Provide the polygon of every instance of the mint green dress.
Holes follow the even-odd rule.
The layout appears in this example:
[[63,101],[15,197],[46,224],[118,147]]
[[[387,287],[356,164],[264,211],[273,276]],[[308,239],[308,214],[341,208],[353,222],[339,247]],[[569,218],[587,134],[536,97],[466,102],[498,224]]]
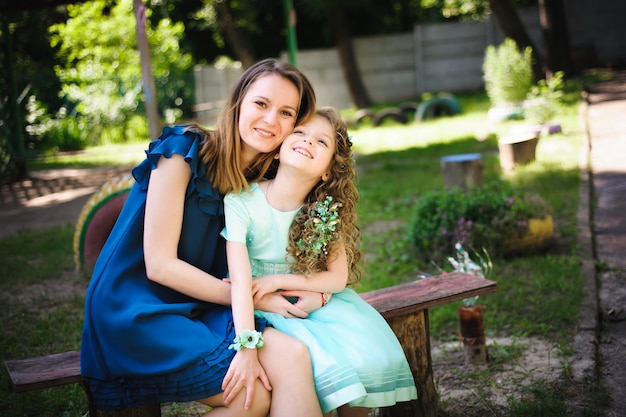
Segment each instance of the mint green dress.
[[[409,366],[402,348],[395,335],[382,316],[350,288],[334,295],[327,305],[310,313],[307,319],[285,318],[281,314],[256,311],[256,316],[267,320],[273,327],[302,341],[308,346],[312,360],[316,391],[324,413],[329,412],[344,404],[370,408],[390,406],[396,403],[417,398],[417,393]],[[252,184],[249,192],[227,195],[224,201],[225,207],[226,227],[222,233],[227,240],[245,243],[248,248],[253,277],[289,272],[285,260],[289,229],[298,211],[283,212],[273,209],[267,202],[264,194],[258,184]]]

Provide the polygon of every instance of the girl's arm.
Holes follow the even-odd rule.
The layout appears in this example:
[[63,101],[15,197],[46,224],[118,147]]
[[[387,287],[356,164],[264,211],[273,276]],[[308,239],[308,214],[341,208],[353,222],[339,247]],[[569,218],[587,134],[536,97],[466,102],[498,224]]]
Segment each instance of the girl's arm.
[[335,293],[343,291],[347,284],[349,272],[346,252],[342,242],[333,246],[332,252],[328,258],[332,260],[328,263],[326,270],[309,275],[295,274],[279,274],[271,275],[255,279],[253,283],[253,292],[255,301],[266,294],[280,289],[285,290],[302,290],[323,293]]
[[[231,297],[235,332],[238,336],[247,331],[256,331],[251,288],[252,280],[247,248],[244,243],[227,241],[226,245],[230,279],[231,283]],[[237,366],[231,364],[223,382],[222,387],[227,395],[230,388],[242,379],[246,390],[246,408],[251,404],[254,394],[255,381],[258,377],[269,391],[271,387],[268,378],[258,359],[258,348],[241,347],[237,352],[233,361]]]
[[226,246],[230,280],[231,284],[231,297],[234,323],[237,335],[245,329],[255,330],[254,309],[252,298],[252,280],[250,264],[247,248],[244,243],[232,241],[227,241]]
[[156,169],[152,170],[148,188],[144,224],[144,254],[147,275],[149,279],[182,293],[197,299],[224,305],[230,304],[230,285],[178,258],[178,246],[182,227],[185,193],[191,177],[191,171],[181,155],[174,154],[170,158],[164,157],[160,158]]

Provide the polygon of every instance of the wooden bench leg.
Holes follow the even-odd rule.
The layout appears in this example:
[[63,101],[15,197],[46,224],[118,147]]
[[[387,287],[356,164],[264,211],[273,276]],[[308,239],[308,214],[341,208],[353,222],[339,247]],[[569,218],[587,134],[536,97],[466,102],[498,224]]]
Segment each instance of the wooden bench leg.
[[413,375],[418,394],[418,399],[414,401],[397,403],[395,406],[386,408],[382,411],[385,417],[437,417],[439,399],[434,382],[431,358],[430,339],[428,313],[426,309],[406,316],[388,319],[390,326],[398,338],[403,347]]

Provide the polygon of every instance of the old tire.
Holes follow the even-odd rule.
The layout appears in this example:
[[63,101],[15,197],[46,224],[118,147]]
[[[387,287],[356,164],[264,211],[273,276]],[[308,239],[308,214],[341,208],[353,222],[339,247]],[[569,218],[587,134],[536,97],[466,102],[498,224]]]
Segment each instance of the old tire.
[[421,121],[429,119],[433,119],[444,116],[450,116],[458,114],[461,112],[461,107],[458,101],[454,97],[447,96],[443,97],[439,97],[424,101],[418,106],[414,120]]
[[81,210],[75,229],[73,243],[75,265],[80,274],[89,279],[95,263],[118,217],[127,198],[128,194],[134,183],[134,179],[130,174],[115,179],[104,184],[99,191],[90,197]]
[[397,108],[387,108],[382,110],[375,114],[373,120],[374,126],[379,126],[386,120],[392,120],[402,124],[406,124],[408,119],[402,111],[401,109]]

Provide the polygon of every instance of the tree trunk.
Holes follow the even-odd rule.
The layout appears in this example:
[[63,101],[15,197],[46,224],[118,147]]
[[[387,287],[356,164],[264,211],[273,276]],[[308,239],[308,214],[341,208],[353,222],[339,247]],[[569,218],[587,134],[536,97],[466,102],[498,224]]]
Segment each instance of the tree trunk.
[[12,145],[12,150],[9,146],[9,154],[15,168],[12,178],[16,180],[26,179],[28,176],[28,170],[24,144],[23,127],[23,120],[18,102],[17,85],[14,68],[12,36],[9,26],[8,16],[2,16],[2,30],[5,40],[4,45],[5,49],[4,53],[5,62],[7,70],[7,81],[9,85],[8,98],[8,107],[11,118],[7,122],[9,133],[9,141]]
[[156,96],[156,92],[154,80],[152,72],[150,51],[147,39],[146,28],[146,7],[142,0],[134,0],[133,5],[133,9],[136,19],[136,32],[138,49],[140,53],[140,59],[144,91],[146,112],[149,124],[150,136],[153,140],[158,137],[161,129]]
[[366,108],[371,106],[372,102],[363,82],[356,60],[351,37],[341,6],[338,2],[331,1],[325,3],[326,10],[332,32],[336,42],[344,77],[349,89],[350,94],[355,106],[359,108]]
[[543,53],[548,72],[553,73],[557,71],[563,71],[566,75],[572,73],[572,67],[570,49],[569,34],[564,9],[563,0],[539,0],[539,8],[541,28],[544,41],[544,49]]
[[213,2],[218,17],[219,25],[229,42],[237,59],[241,61],[244,68],[248,68],[256,62],[256,59],[253,52],[252,44],[248,38],[234,23],[231,11],[229,0],[222,0]]
[[520,50],[530,47],[532,48],[533,64],[533,72],[536,79],[544,79],[543,61],[538,51],[534,46],[518,14],[510,0],[489,0],[489,4],[492,11],[496,17],[505,36],[514,40]]

